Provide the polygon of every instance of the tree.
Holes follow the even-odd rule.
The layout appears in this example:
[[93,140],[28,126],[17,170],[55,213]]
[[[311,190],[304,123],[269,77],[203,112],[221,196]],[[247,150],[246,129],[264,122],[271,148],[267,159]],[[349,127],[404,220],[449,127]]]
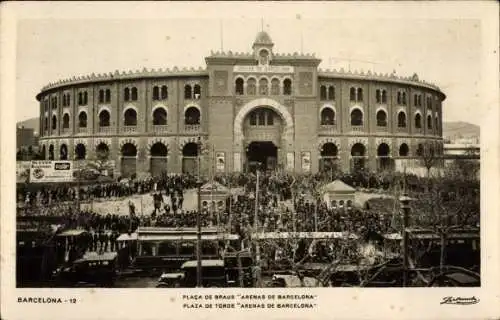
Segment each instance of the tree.
[[441,147],[438,143],[432,142],[427,140],[422,146],[422,148],[417,151],[418,155],[421,165],[425,167],[427,171],[427,178],[430,178],[431,173],[431,169],[439,165],[442,159],[439,151]]

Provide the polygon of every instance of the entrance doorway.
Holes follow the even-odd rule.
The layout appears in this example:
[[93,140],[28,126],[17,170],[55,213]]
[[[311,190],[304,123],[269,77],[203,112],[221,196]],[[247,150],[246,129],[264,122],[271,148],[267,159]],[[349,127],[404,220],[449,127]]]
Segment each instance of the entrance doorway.
[[257,168],[265,171],[270,170],[275,170],[277,165],[277,146],[273,142],[269,141],[254,141],[249,144],[246,151],[247,159],[247,170],[251,172],[255,172]]

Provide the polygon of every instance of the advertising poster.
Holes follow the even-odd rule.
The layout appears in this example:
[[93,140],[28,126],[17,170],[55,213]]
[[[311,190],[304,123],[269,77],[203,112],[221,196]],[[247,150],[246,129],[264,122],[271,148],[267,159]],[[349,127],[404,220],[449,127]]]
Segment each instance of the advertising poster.
[[305,172],[310,172],[311,168],[311,165],[310,152],[302,152],[301,154],[302,170]]
[[17,161],[16,166],[16,182],[19,183],[24,183],[28,182],[30,171],[31,162],[29,161]]
[[64,182],[69,182],[73,180],[73,166],[71,161],[47,161],[31,161],[30,176],[30,183]]
[[223,152],[217,152],[216,155],[216,168],[217,172],[224,172],[225,170],[225,153]]

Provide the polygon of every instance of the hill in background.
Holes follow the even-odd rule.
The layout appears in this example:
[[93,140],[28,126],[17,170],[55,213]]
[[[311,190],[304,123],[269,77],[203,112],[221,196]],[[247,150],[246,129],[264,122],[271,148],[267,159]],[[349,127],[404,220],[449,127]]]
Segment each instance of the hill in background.
[[37,117],[33,118],[31,118],[17,123],[17,127],[22,127],[35,129],[33,130],[38,133],[39,131],[39,118]]

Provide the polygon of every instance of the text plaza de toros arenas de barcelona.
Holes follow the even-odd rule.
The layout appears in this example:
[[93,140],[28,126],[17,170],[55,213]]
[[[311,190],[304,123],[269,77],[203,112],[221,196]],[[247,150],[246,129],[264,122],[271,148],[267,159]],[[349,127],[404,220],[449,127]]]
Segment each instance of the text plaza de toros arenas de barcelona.
[[40,102],[40,149],[47,160],[91,160],[104,153],[113,164],[115,174],[122,176],[169,173],[184,173],[238,172],[253,170],[257,166],[265,170],[279,169],[291,172],[315,172],[332,169],[346,171],[362,168],[372,171],[383,170],[400,170],[403,163],[415,163],[424,146],[431,143],[442,151],[442,102],[446,97],[437,86],[418,79],[417,75],[405,78],[394,75],[318,69],[321,60],[310,54],[277,54],[270,36],[263,30],[257,34],[250,53],[216,52],[205,58],[206,69],[169,69],[101,74],[62,80],[44,87],[37,97]]

